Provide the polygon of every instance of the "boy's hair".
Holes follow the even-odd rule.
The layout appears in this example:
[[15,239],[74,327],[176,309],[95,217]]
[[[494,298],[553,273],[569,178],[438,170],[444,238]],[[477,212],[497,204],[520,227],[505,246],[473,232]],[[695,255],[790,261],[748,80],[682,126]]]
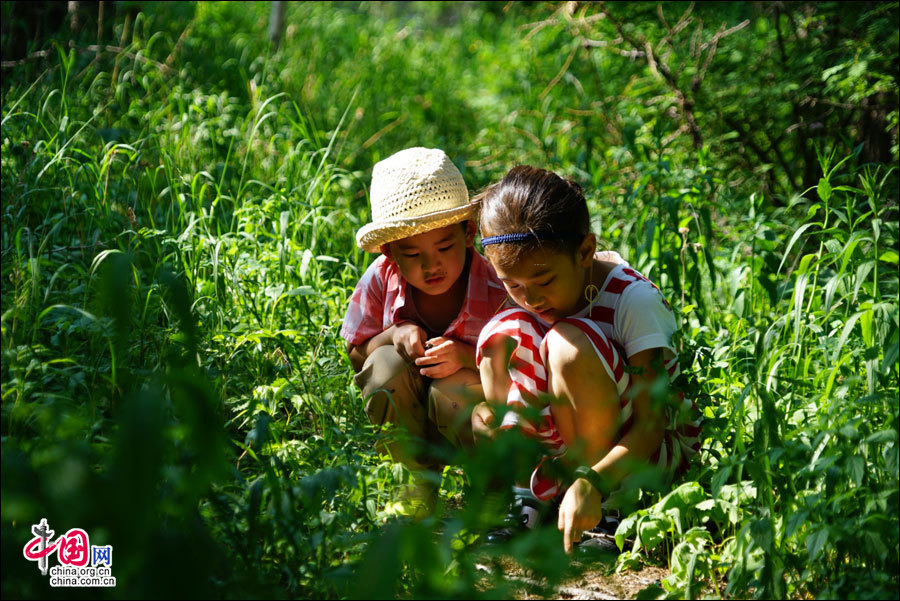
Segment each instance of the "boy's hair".
[[507,234],[533,234],[522,240],[489,244],[484,248],[485,253],[493,263],[504,266],[516,263],[522,254],[539,249],[574,255],[582,242],[584,235],[590,234],[590,219],[586,201],[581,187],[574,181],[565,179],[550,171],[529,166],[516,166],[501,181],[486,188],[476,199],[481,202],[480,229],[483,238]]

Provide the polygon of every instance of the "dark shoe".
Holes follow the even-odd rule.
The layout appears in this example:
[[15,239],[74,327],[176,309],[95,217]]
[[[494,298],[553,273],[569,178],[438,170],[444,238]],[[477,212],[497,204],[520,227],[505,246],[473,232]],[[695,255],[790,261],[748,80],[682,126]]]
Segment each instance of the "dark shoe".
[[619,525],[621,521],[621,517],[614,515],[605,515],[603,518],[595,527],[588,531],[593,534],[603,534],[614,537]]
[[[584,532],[582,540],[579,544],[579,548],[584,552],[588,553],[601,551],[606,552],[612,552],[618,554],[621,552],[615,540],[615,535],[621,521],[621,516],[616,513],[605,515],[601,521],[592,529]],[[634,544],[633,539],[624,539],[624,548],[628,548]]]
[[617,555],[621,552],[616,543],[614,538],[605,534],[595,534],[590,531],[586,531],[581,542],[576,545],[576,548],[579,553],[587,555],[605,553],[613,553]]
[[521,498],[516,498],[510,506],[505,521],[506,525],[488,533],[486,540],[487,545],[496,545],[503,544],[519,534],[535,528],[541,524],[551,509],[551,505],[531,499]]

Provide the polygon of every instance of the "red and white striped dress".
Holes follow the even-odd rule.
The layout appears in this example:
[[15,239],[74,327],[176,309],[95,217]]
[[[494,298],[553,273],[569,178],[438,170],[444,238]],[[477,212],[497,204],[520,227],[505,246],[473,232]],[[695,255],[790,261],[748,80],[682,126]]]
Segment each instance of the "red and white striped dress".
[[[585,333],[611,379],[615,382],[621,401],[621,424],[618,439],[627,433],[633,422],[632,402],[626,392],[630,382],[623,357],[651,348],[668,348],[673,356],[666,361],[666,368],[671,378],[677,377],[679,370],[677,356],[671,344],[671,337],[676,328],[674,316],[656,286],[624,262],[612,269],[593,304],[579,313],[560,321],[576,326]],[[480,364],[483,348],[504,337],[516,343],[508,365],[511,382],[506,403],[518,410],[530,406],[539,411],[541,419],[539,423],[530,423],[517,412],[507,412],[501,428],[521,427],[523,431],[540,439],[547,445],[549,457],[561,456],[567,449],[554,423],[548,404],[540,400],[540,395],[548,392],[547,383],[545,337],[551,326],[525,310],[517,307],[500,311],[483,329],[478,341],[476,360]],[[661,447],[651,458],[651,462],[674,473],[686,469],[691,456],[699,450],[699,425],[690,418],[692,403],[679,394],[681,406],[667,408],[668,422]],[[561,492],[559,483],[540,474],[540,464],[531,477],[532,492],[540,499],[549,500]]]

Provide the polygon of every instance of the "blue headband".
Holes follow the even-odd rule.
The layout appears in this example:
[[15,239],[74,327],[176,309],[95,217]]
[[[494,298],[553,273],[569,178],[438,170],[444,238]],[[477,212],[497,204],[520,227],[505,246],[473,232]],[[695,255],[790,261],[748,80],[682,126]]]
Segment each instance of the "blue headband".
[[488,237],[482,239],[481,243],[483,247],[494,244],[521,242],[536,240],[541,241],[564,240],[582,240],[586,234],[574,232],[560,232],[560,233],[544,231],[544,232],[511,233]]

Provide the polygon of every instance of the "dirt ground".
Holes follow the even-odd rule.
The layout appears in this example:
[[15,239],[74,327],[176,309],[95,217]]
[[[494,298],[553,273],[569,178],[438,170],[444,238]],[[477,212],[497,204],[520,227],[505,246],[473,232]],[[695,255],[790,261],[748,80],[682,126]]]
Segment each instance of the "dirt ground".
[[638,593],[652,585],[660,586],[660,581],[669,575],[668,570],[658,567],[646,566],[638,571],[624,571],[618,575],[615,571],[615,555],[610,553],[589,560],[572,557],[573,567],[580,575],[565,579],[555,587],[548,587],[547,584],[531,577],[528,572],[512,559],[506,558],[490,567],[486,565],[478,565],[478,568],[486,573],[495,573],[499,563],[502,568],[505,579],[514,586],[514,597],[518,599],[634,599]]

